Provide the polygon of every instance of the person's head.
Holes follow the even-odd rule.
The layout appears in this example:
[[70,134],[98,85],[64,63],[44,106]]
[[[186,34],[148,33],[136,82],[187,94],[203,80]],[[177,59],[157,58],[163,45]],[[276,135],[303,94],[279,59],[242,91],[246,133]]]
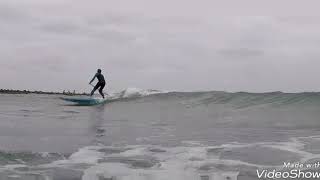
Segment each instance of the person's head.
[[100,73],[101,73],[101,69],[98,69],[97,72]]

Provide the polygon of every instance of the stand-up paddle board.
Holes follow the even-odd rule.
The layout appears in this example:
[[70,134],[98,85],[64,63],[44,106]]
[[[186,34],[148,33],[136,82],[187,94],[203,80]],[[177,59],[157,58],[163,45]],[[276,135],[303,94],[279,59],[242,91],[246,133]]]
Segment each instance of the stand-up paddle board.
[[96,105],[105,103],[107,101],[106,99],[98,98],[78,98],[80,97],[74,98],[69,98],[61,97],[62,100],[66,101],[71,102],[77,105],[88,106]]

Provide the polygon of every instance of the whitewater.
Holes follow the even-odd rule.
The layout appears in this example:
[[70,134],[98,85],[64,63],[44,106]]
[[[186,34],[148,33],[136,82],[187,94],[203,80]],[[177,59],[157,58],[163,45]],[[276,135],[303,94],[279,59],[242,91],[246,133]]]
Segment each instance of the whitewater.
[[[294,93],[272,92],[268,93],[228,92],[219,91],[197,92],[165,92],[154,90],[142,90],[130,88],[120,92],[108,94],[109,102],[98,106],[74,106],[61,100],[59,95],[17,94],[19,95],[0,94],[0,180],[7,180],[138,180],[259,180],[257,172],[284,171],[283,163],[317,163],[320,158],[320,93],[316,92]],[[300,171],[309,171],[310,169],[304,168]]]

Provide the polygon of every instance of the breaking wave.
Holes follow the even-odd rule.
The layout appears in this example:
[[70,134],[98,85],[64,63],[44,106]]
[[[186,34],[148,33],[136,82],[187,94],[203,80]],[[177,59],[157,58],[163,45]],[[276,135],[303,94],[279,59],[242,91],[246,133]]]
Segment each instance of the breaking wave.
[[230,92],[218,91],[196,92],[173,92],[154,90],[145,90],[134,88],[129,88],[120,92],[111,94],[111,99],[124,99],[149,97],[161,100],[162,99],[174,99],[189,100],[190,105],[198,105],[221,104],[232,105],[233,107],[242,108],[253,106],[264,105],[282,106],[295,105],[311,105],[320,106],[320,92],[311,92],[293,93],[275,92],[261,93],[239,92]]

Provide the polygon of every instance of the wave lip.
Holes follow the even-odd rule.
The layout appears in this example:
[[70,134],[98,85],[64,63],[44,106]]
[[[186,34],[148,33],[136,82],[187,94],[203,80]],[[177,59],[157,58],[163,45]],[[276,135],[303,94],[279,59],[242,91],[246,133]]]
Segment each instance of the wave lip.
[[146,90],[137,88],[128,88],[124,90],[123,90],[120,92],[111,94],[110,96],[112,99],[125,98],[131,98],[142,97],[152,95],[154,94],[167,93],[164,91],[149,89]]

